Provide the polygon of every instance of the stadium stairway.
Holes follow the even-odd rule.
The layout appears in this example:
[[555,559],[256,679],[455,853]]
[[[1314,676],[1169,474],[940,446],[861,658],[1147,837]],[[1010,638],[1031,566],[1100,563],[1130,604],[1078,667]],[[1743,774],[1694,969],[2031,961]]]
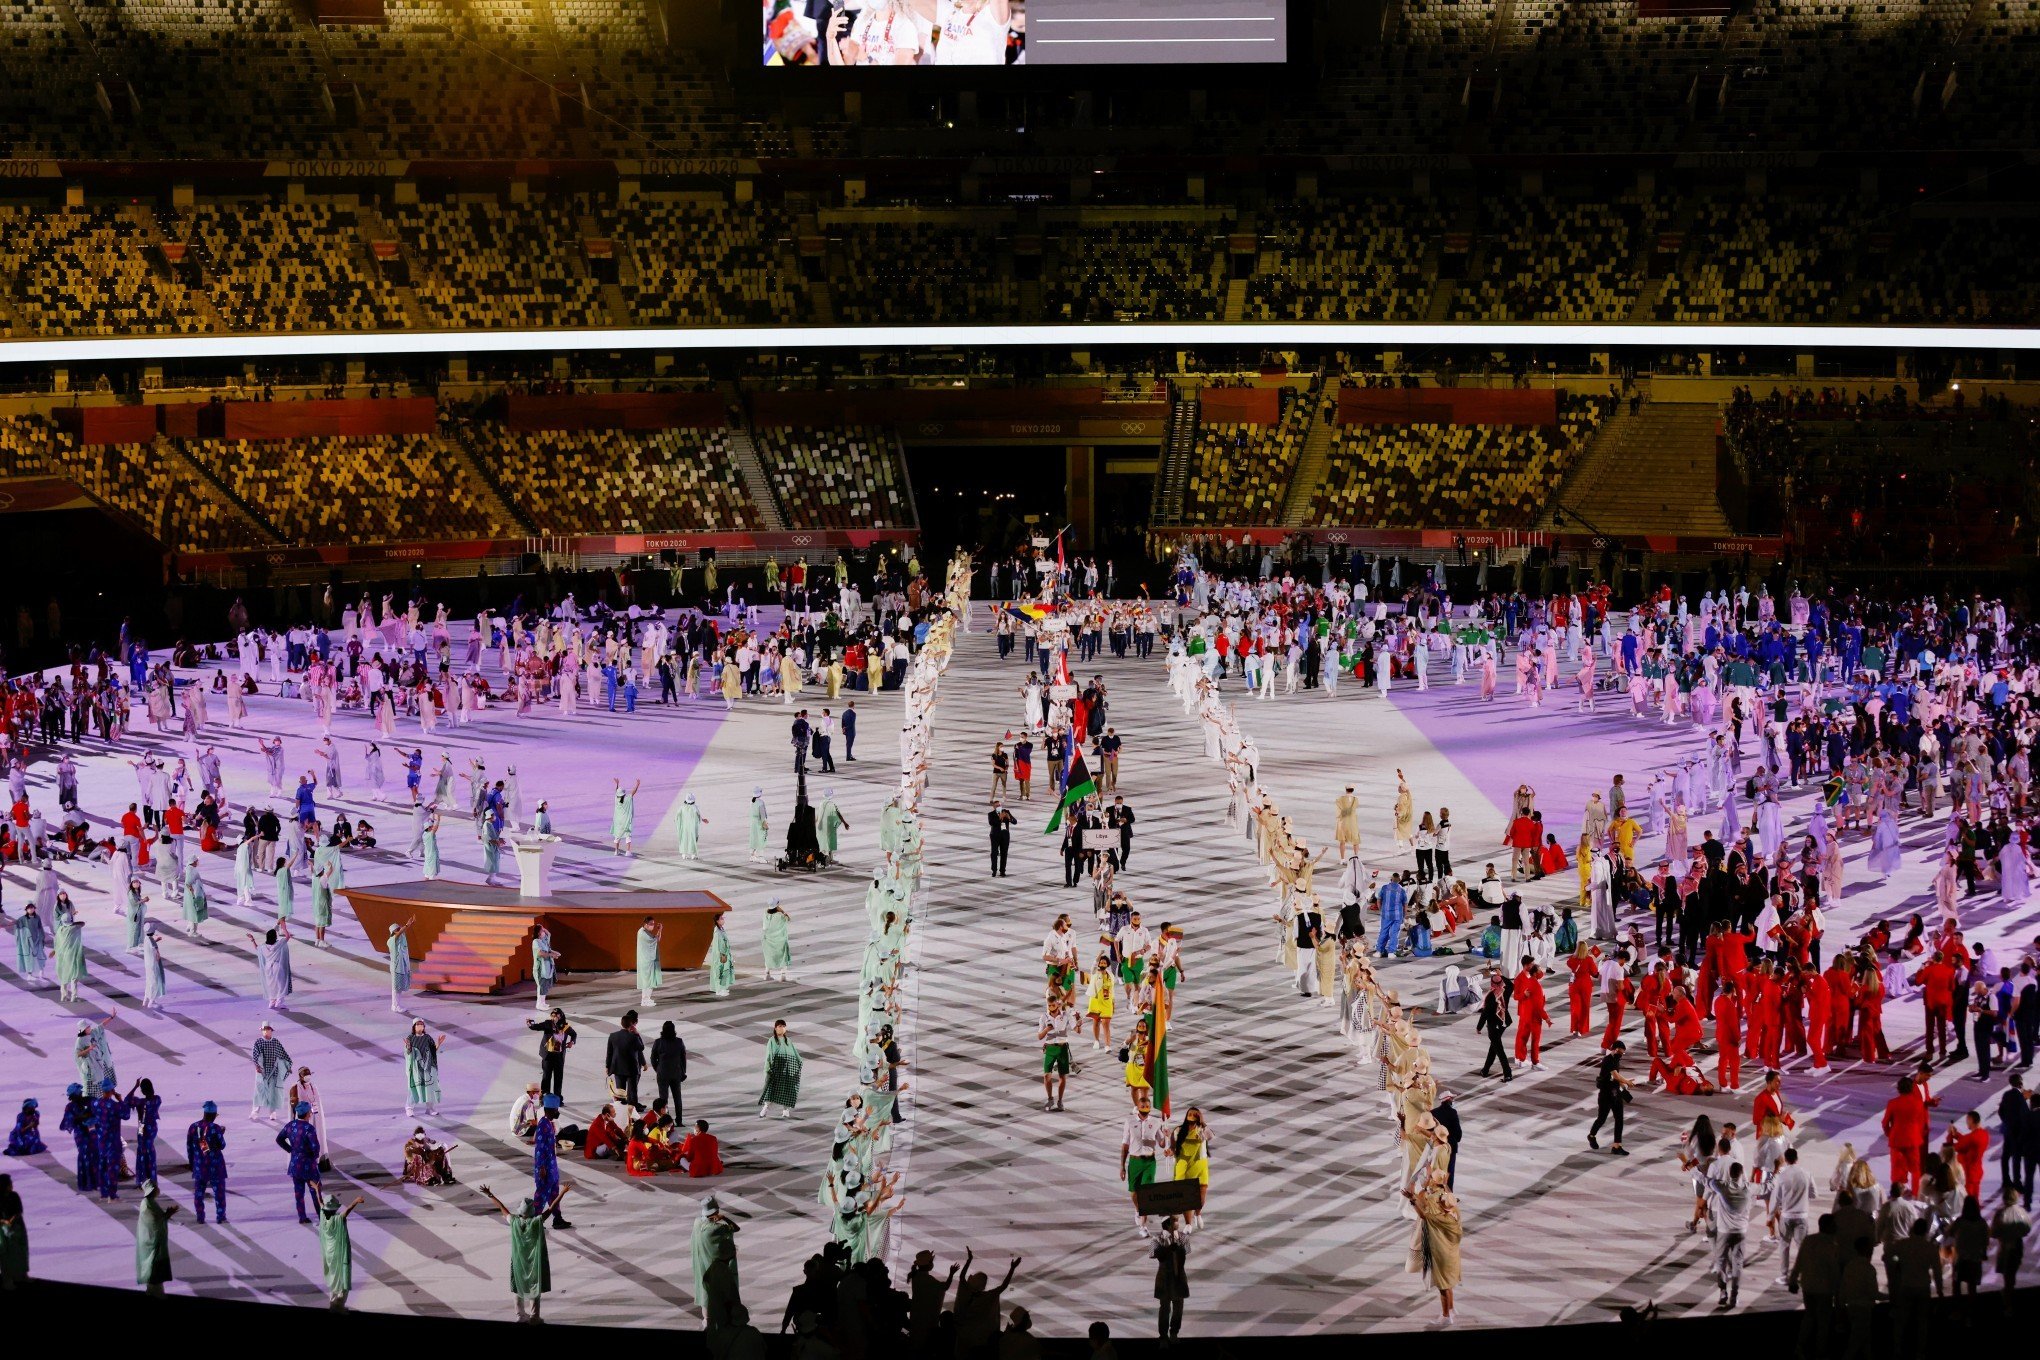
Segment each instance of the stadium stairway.
[[1539,528],[1550,528],[1553,512],[1560,503],[1589,523],[1585,527],[1609,534],[1652,533],[1698,536],[1728,535],[1734,532],[1720,506],[1716,488],[1715,434],[1720,414],[1712,403],[1647,403],[1634,413],[1621,406],[1602,428],[1558,496],[1540,519]]
[[464,424],[456,423],[451,426],[454,437],[451,441],[459,460],[473,485],[480,488],[492,502],[501,522],[514,523],[527,535],[536,535],[538,531],[535,523],[516,502],[504,484],[475,447],[475,432]]
[[1332,402],[1318,395],[1305,393],[1299,399],[1316,403],[1285,502],[1281,522],[1286,528],[1301,529],[1307,524],[1312,506],[1326,475],[1333,441],[1333,423],[1326,408]]
[[172,453],[181,464],[195,476],[213,499],[228,507],[250,523],[271,542],[282,544],[290,541],[268,518],[230,486],[199,458],[193,454],[183,440],[159,435],[157,439],[158,444]]
[[729,431],[728,444],[734,457],[748,493],[761,518],[761,526],[765,532],[782,533],[787,529],[784,513],[771,486],[755,443],[748,430],[733,428]]
[[1152,524],[1178,524],[1182,522],[1189,469],[1200,419],[1200,403],[1195,388],[1184,388],[1172,395],[1171,409],[1154,490],[1151,518]]
[[[356,208],[357,235],[373,262],[375,242],[395,243],[399,256],[407,258],[408,253],[401,236],[383,216],[375,204],[363,200]],[[434,330],[435,324],[426,312],[412,285],[408,282],[400,284],[385,276],[391,291],[403,308],[407,327],[416,330]],[[412,270],[418,267],[407,260]]]

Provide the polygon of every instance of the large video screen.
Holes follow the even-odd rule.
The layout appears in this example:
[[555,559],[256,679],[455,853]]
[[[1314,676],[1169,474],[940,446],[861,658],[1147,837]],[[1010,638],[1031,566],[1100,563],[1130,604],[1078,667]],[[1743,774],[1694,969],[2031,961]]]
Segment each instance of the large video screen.
[[911,67],[1066,66],[1147,64],[1278,64],[1287,60],[1286,0],[763,0],[762,62],[767,66]]

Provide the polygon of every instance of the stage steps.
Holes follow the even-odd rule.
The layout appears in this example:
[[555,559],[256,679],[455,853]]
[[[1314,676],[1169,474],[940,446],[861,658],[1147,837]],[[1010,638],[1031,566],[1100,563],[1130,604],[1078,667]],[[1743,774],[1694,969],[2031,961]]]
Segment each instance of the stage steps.
[[458,916],[433,940],[422,959],[413,964],[413,984],[422,991],[471,995],[493,995],[528,976],[531,943],[536,931],[538,917],[491,913]]

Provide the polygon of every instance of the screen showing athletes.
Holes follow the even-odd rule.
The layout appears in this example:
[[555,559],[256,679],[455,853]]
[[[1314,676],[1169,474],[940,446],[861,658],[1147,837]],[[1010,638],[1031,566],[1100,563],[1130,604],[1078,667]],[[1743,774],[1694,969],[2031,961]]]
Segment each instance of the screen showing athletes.
[[1284,0],[990,0],[764,0],[762,58],[765,65],[912,66],[975,66],[1221,63],[1281,63],[1288,56]]

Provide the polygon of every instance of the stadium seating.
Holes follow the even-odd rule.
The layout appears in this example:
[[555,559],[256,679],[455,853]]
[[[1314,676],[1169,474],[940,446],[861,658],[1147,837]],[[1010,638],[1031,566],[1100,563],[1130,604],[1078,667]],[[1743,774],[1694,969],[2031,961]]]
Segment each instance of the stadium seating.
[[1701,323],[1732,320],[1787,322],[1829,320],[1847,274],[1848,220],[1874,219],[1877,214],[1861,205],[1776,198],[1764,202],[1707,200],[1700,205],[1687,244],[1690,264],[1668,276],[1658,310],[1659,320]]
[[67,479],[165,545],[189,551],[225,550],[260,546],[268,541],[254,524],[228,504],[161,440],[138,444],[84,446],[41,414],[0,417],[0,477],[57,477]]
[[1482,208],[1486,266],[1479,278],[1460,285],[1453,298],[1452,319],[1462,321],[1626,321],[1644,283],[1637,265],[1639,250],[1654,241],[1663,219],[1659,205],[1639,195],[1628,195],[1615,202],[1563,202],[1541,197],[1483,199]]
[[759,527],[758,514],[749,499],[722,430],[673,429],[644,433],[621,431],[513,431],[485,427],[471,444],[523,513],[544,534],[584,534],[685,530],[747,530]]
[[574,200],[507,205],[487,200],[401,206],[391,214],[412,261],[414,288],[432,324],[450,328],[502,326],[567,327],[608,324],[599,286],[579,258],[580,220],[586,205]]
[[737,209],[718,202],[639,198],[626,205],[608,205],[598,218],[624,259],[620,291],[633,321],[648,325],[764,325],[789,323],[805,314],[796,271],[785,241],[791,230],[783,215],[761,204]]
[[463,474],[461,458],[448,435],[364,435],[260,444],[237,440],[197,440],[185,445],[189,452],[272,524],[290,543],[372,543],[491,537],[519,532]]
[[1084,224],[1063,233],[1054,278],[1043,287],[1048,319],[1064,321],[1155,320],[1194,321],[1219,319],[1225,285],[1223,224],[1161,218]]
[[169,276],[148,224],[138,212],[111,205],[43,211],[0,205],[0,269],[13,283],[13,302],[27,332],[54,335],[154,335],[206,329],[207,325],[197,300]]
[[900,527],[915,522],[893,435],[859,425],[825,429],[766,427],[757,432],[754,440],[771,486],[791,529]]
[[1249,321],[1423,320],[1432,283],[1421,268],[1427,245],[1443,228],[1443,218],[1428,205],[1381,200],[1359,202],[1332,201],[1284,206],[1262,212],[1259,224],[1262,248],[1261,269],[1248,281],[1242,319]]
[[1219,525],[1267,525],[1279,523],[1311,423],[1312,402],[1289,387],[1281,388],[1282,413],[1279,422],[1271,425],[1223,422],[1199,424],[1183,505],[1185,523]]
[[1313,525],[1371,527],[1528,528],[1611,408],[1607,398],[1566,397],[1561,401],[1559,426],[1553,431],[1538,427],[1454,425],[1335,425],[1325,480],[1314,494],[1308,518]]
[[357,238],[353,211],[309,203],[289,204],[201,204],[186,216],[165,219],[164,235],[188,242],[205,277],[208,296],[224,324],[234,330],[270,331],[397,328],[405,324],[404,308],[367,259],[367,246]]
[[834,291],[837,314],[845,321],[872,323],[1006,322],[1015,319],[1018,290],[1002,257],[997,226],[966,223],[935,224],[896,219],[848,223],[832,228],[845,246],[843,273]]

